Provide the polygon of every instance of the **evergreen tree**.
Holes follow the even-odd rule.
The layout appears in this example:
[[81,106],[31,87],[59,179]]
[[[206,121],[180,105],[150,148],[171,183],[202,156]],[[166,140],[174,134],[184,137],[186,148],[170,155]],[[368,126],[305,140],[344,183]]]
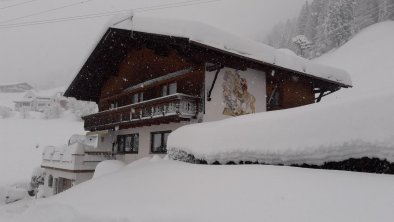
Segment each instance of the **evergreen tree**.
[[297,21],[297,35],[305,35],[307,28],[307,23],[310,16],[310,9],[309,4],[307,1],[302,8],[298,18]]
[[289,20],[285,23],[281,23],[274,27],[272,32],[267,39],[267,43],[277,48],[288,48],[300,54],[299,47],[291,41],[293,37],[303,35],[312,43],[311,48],[303,55],[306,57],[314,57],[326,52],[347,42],[351,37],[362,29],[378,22],[390,19],[394,19],[394,0],[314,0],[305,3],[302,8],[298,17],[294,20]]

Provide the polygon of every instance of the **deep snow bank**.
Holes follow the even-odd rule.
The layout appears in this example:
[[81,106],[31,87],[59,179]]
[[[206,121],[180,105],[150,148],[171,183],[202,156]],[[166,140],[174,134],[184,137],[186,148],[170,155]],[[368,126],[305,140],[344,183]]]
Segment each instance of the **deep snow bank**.
[[44,222],[55,221],[71,221],[75,222],[96,221],[152,221],[169,222],[184,221],[191,222],[220,221],[233,222],[246,221],[250,222],[271,221],[283,222],[293,221],[297,222],[312,221],[326,222],[356,221],[360,222],[369,221],[392,222],[394,202],[394,180],[393,176],[354,173],[256,165],[228,166],[195,165],[172,161],[157,160],[149,161],[145,159],[132,164],[115,173],[88,181],[56,196],[33,203],[20,203],[0,208],[0,221],[8,222],[7,218],[13,218],[17,221]]
[[216,122],[190,125],[183,127],[170,134],[168,141],[169,156],[177,156],[180,150],[193,155],[198,159],[206,160],[210,163],[217,161],[221,163],[244,161],[258,162],[272,164],[315,164],[319,165],[329,161],[340,161],[348,159],[365,157],[386,159],[394,163],[394,120],[392,116],[394,112],[394,92],[373,95],[364,98],[343,100],[332,103],[316,104],[287,110],[249,115]]

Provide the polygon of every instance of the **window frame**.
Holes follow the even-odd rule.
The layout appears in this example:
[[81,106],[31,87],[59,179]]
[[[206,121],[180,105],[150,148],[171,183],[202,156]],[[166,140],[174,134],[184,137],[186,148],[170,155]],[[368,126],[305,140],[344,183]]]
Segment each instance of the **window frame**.
[[131,100],[132,104],[134,104],[139,103],[144,101],[144,92],[137,92],[132,94],[132,100],[131,98],[132,102]]
[[53,188],[54,177],[50,174],[48,177],[48,186],[49,188]]
[[281,106],[281,93],[279,89],[277,90],[276,90],[272,96],[271,103],[268,105],[273,106]]
[[[167,146],[166,142],[164,145],[165,136],[164,135],[168,133],[169,135],[172,131],[170,130],[166,130],[168,131],[159,131],[151,132],[151,148],[150,150],[151,154],[167,154]],[[158,151],[155,151],[154,146],[154,136],[156,135],[159,134],[161,135],[161,139],[160,144],[161,142],[160,149],[162,150]],[[168,140],[168,137],[167,138]]]
[[[117,135],[116,146],[116,150],[115,150],[117,154],[138,154],[139,150],[139,135],[138,133],[134,133],[132,134],[127,134]],[[130,144],[136,145],[136,150],[135,148],[130,150],[131,151],[126,151],[126,142],[128,137],[132,137],[131,138]],[[120,145],[122,144],[122,148]],[[122,142],[121,141],[122,139]]]
[[[177,92],[178,94],[178,82],[176,81],[172,81],[174,82],[169,82],[165,84],[161,85],[161,95],[162,97],[176,94]],[[175,84],[175,92],[171,93],[171,86],[174,86]]]

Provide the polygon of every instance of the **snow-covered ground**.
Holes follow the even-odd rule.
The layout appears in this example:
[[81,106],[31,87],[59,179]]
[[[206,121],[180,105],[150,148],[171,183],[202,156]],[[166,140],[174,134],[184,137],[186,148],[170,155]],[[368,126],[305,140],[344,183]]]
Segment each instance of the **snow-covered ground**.
[[190,222],[215,221],[237,222],[242,221],[274,221],[278,222],[299,221],[317,221],[321,222],[344,221],[372,221],[389,222],[394,216],[394,177],[390,176],[344,172],[255,165],[221,166],[195,165],[155,158],[150,161],[145,159],[125,167],[116,173],[90,180],[54,197],[33,202],[18,203],[0,208],[0,222],[15,221],[44,222],[62,221],[83,222],[113,222],[123,222],[156,221],[167,222],[186,221]]

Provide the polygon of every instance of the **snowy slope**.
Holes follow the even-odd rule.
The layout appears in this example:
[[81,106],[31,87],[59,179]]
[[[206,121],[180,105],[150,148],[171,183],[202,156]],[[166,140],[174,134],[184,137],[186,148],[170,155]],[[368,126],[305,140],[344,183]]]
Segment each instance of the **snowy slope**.
[[0,119],[0,175],[0,187],[12,183],[29,181],[34,168],[41,165],[41,160],[43,148],[48,145],[62,145],[67,143],[71,135],[85,132],[83,131],[83,122],[76,121],[74,116],[70,115],[65,115],[63,119],[44,120],[40,118],[30,119],[21,119],[17,114],[15,117],[6,119]]
[[33,202],[24,202],[0,208],[0,222],[17,221],[42,222],[64,221],[69,222],[138,222],[142,221],[179,222],[203,222],[216,221],[237,222],[241,221],[254,222],[268,221],[283,222],[293,221],[298,222],[312,221],[325,222],[342,222],[346,221],[369,222],[373,221],[390,222],[394,216],[394,178],[391,176],[342,172],[255,165],[241,166],[219,166],[195,165],[172,161],[154,159],[150,161],[143,160],[125,167],[117,173],[88,181],[54,197]]
[[363,30],[351,40],[343,46],[338,49],[333,51],[318,58],[314,61],[322,64],[334,66],[347,70],[351,75],[353,83],[353,88],[349,89],[344,89],[322,100],[332,100],[337,98],[350,97],[361,97],[378,92],[388,90],[392,90],[394,85],[394,45],[393,41],[394,37],[394,21],[388,21],[373,25]]

